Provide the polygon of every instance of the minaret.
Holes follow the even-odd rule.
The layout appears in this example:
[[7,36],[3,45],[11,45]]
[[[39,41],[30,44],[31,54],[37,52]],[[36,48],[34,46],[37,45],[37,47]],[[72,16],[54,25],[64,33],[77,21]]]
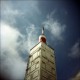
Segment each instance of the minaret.
[[30,51],[30,53],[29,57],[26,71],[25,80],[56,80],[56,71],[55,60],[54,49],[53,49],[47,45],[46,40],[46,38],[44,34],[44,28],[43,26],[42,33],[39,37],[39,43],[34,46]]

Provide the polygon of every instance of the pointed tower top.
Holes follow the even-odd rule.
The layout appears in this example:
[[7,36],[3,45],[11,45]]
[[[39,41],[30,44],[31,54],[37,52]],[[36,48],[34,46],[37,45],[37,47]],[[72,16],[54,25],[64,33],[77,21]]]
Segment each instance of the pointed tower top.
[[39,42],[43,42],[46,43],[46,38],[44,34],[44,27],[43,25],[42,32],[42,33],[39,37]]
[[42,34],[44,34],[44,25],[42,29]]

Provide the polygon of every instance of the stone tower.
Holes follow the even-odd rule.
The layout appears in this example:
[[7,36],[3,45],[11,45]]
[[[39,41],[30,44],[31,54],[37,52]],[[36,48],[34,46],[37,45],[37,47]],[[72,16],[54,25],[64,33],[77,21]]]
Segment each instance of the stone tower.
[[49,46],[46,44],[46,38],[44,34],[44,27],[42,30],[42,33],[39,37],[39,43],[34,46],[30,51],[30,53],[29,57],[26,71],[25,80],[56,80],[56,71],[55,60],[54,49],[53,49]]

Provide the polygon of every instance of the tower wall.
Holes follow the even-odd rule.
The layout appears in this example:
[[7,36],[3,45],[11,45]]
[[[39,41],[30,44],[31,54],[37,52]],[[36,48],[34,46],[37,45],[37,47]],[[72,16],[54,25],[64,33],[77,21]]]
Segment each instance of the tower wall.
[[31,49],[30,53],[30,57],[29,58],[27,67],[25,80],[56,80],[56,72],[55,61],[54,50],[47,46],[45,43],[41,42],[39,43],[34,47]]

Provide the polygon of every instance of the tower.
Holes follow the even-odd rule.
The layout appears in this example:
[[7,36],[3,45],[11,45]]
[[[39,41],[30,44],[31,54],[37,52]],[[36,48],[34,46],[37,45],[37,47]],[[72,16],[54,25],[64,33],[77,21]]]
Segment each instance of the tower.
[[43,26],[42,33],[39,37],[39,43],[34,46],[30,51],[30,53],[27,66],[25,77],[25,80],[56,80],[56,71],[55,60],[54,49],[53,49],[49,46],[46,44],[46,38],[44,34],[44,28]]

